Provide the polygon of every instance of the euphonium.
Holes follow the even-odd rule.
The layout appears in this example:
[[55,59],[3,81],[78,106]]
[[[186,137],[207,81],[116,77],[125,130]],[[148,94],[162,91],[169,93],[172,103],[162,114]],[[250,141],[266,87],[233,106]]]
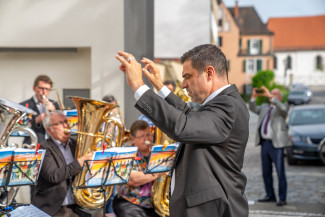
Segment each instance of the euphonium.
[[[77,145],[75,153],[75,159],[76,159],[88,153],[102,149],[102,144],[105,142],[111,146],[113,141],[115,142],[115,146],[121,146],[124,130],[124,126],[119,118],[114,117],[111,112],[116,106],[115,104],[78,97],[69,96],[74,103],[77,109],[78,115],[78,130]],[[73,192],[76,203],[80,206],[89,209],[95,209],[103,207],[104,203],[104,196],[100,188],[78,188],[81,184],[85,184],[88,170],[84,168],[75,178],[73,185]],[[105,200],[108,200],[112,193],[114,187],[105,187],[105,192],[109,192]],[[107,134],[107,128],[108,124],[114,125],[112,134]],[[100,132],[103,125],[105,122],[105,128],[104,132]],[[118,131],[117,135],[114,132],[117,125]]]
[[[8,100],[2,99],[0,97],[0,145],[2,149],[7,146],[6,144],[8,139],[11,134],[18,131],[22,131],[28,134],[31,138],[31,145],[23,144],[23,148],[35,148],[38,140],[36,135],[34,131],[28,127],[18,126],[14,126],[18,121],[27,114],[36,114],[34,111],[23,106],[15,103]],[[20,187],[11,187],[9,192],[2,192],[1,197],[3,197],[2,193],[3,194],[7,194],[0,202],[0,207],[5,207],[10,205],[16,194],[19,188]]]

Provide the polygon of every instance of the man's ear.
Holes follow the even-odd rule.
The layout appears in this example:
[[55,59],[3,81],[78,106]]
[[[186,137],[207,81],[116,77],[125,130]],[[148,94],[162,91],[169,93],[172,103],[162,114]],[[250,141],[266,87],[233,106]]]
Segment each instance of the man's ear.
[[206,69],[207,77],[208,81],[212,80],[212,79],[215,75],[215,70],[212,66],[208,66]]

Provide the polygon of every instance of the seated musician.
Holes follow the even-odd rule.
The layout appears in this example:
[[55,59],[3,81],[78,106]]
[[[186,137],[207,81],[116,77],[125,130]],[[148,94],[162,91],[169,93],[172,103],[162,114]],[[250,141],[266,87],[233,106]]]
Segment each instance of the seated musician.
[[74,159],[74,154],[76,147],[76,141],[70,138],[70,134],[65,133],[65,129],[70,129],[65,115],[60,111],[53,111],[46,116],[43,123],[50,137],[42,142],[40,148],[46,150],[46,152],[37,184],[35,195],[33,199],[32,204],[52,216],[58,217],[59,216],[79,216],[76,212],[77,205],[75,203],[72,191],[72,178],[81,171],[83,164],[85,160],[91,160],[92,153],[90,153],[77,159]]
[[158,215],[154,212],[153,205],[150,198],[151,194],[151,190],[152,182],[162,175],[166,175],[164,173],[146,174],[143,172],[148,162],[152,143],[153,137],[150,131],[150,128],[147,122],[142,120],[137,120],[132,124],[130,129],[132,144],[138,147],[137,157],[134,162],[133,169],[130,174],[130,178],[127,185],[123,185],[119,187],[117,195],[114,200],[113,205],[114,213],[119,217],[131,217],[129,216],[140,217],[145,216],[158,217]]

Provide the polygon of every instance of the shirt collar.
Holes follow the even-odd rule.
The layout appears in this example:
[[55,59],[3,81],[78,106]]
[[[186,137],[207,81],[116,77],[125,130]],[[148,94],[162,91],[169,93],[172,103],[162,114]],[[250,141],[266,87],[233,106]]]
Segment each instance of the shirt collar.
[[222,91],[232,85],[229,84],[227,85],[226,85],[220,88],[215,91],[210,95],[209,95],[203,103],[202,105],[206,104],[208,102],[216,96],[220,94]]
[[36,104],[38,105],[42,104],[41,103],[34,94],[33,98]]
[[58,140],[57,140],[53,138],[52,139],[56,145],[60,147],[62,145],[65,149],[67,146],[68,144],[69,146],[70,140],[71,139],[68,140],[67,145],[64,146],[64,144]]

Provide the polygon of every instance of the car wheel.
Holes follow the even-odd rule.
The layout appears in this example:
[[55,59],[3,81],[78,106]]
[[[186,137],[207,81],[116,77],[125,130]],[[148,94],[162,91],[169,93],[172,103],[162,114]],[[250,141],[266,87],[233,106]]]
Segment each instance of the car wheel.
[[287,162],[289,165],[293,165],[297,164],[297,160],[295,159],[294,158],[292,153],[292,149],[291,148],[287,148],[289,149],[286,149],[287,155]]

